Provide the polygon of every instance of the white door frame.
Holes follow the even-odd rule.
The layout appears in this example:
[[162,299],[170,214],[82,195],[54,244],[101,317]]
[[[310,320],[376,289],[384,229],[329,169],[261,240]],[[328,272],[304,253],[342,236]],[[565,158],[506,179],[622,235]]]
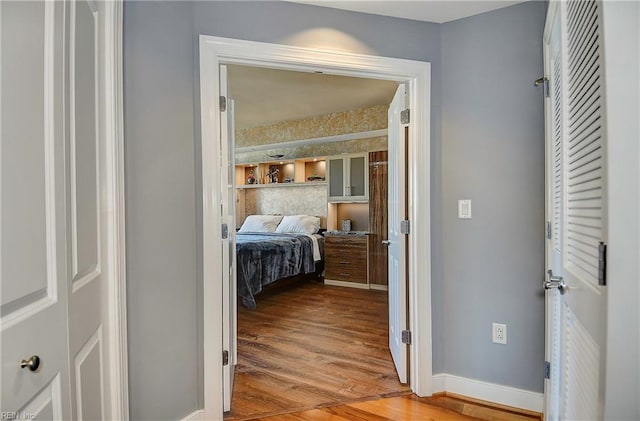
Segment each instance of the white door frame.
[[221,298],[222,288],[219,268],[222,256],[220,203],[222,199],[219,187],[220,127],[220,107],[219,64],[235,64],[311,72],[316,71],[338,75],[391,80],[408,83],[412,123],[409,127],[408,164],[408,195],[411,230],[409,237],[409,313],[412,342],[410,346],[410,385],[413,392],[420,396],[432,395],[431,279],[430,216],[430,134],[431,72],[430,63],[417,61],[256,42],[200,35],[200,87],[202,141],[203,259],[204,375],[204,419],[220,419],[223,412],[222,387],[222,313]]
[[106,363],[109,379],[109,389],[106,393],[110,404],[105,410],[106,419],[129,420],[128,383],[128,359],[126,297],[125,201],[124,169],[123,96],[123,64],[122,49],[123,19],[123,0],[104,2],[104,26],[99,28],[105,47],[104,55],[105,77],[100,82],[104,87],[106,107],[104,114],[106,154],[104,158],[107,190],[101,193],[106,196],[107,209],[101,211],[106,212],[108,256],[106,263],[107,282],[108,288],[105,292],[107,300],[106,317]]

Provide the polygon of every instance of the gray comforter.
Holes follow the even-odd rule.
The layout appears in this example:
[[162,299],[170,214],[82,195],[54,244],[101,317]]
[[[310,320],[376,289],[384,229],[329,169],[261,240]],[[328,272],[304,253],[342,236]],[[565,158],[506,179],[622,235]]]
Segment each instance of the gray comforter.
[[310,273],[316,269],[313,254],[313,241],[309,236],[298,234],[263,233],[237,233],[236,241],[237,257],[237,289],[244,305],[252,309],[256,308],[255,295],[262,291],[263,287],[279,279],[295,275]]

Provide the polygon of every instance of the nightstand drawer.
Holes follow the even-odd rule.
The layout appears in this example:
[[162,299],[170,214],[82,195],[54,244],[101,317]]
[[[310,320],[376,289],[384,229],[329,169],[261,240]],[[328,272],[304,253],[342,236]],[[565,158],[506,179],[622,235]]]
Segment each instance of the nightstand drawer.
[[366,255],[362,256],[351,256],[344,255],[340,256],[326,256],[325,261],[326,266],[347,268],[350,267],[355,267],[366,266],[367,262]]
[[363,283],[367,283],[367,268],[366,263],[356,266],[332,266],[328,264],[325,267],[325,278],[328,279],[351,282]]
[[325,255],[327,259],[331,258],[342,259],[366,259],[367,255],[367,245],[366,243],[361,246],[355,247],[347,247],[343,248],[339,246],[334,246],[328,247],[325,243]]

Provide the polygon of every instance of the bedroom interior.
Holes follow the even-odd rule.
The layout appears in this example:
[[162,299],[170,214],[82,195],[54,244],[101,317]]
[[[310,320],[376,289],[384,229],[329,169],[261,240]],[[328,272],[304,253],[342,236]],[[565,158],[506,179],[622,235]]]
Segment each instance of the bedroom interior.
[[[397,87],[396,82],[277,70],[234,65],[228,66],[229,96],[234,102],[236,252],[238,300],[238,364],[235,370],[233,399],[227,419],[272,415],[301,406],[335,404],[349,400],[406,392],[408,386],[399,382],[388,348],[387,261],[386,247],[387,141],[388,108]],[[318,372],[314,365],[326,373],[322,379],[308,379],[307,372]],[[283,391],[295,389],[300,396],[293,400],[281,397]],[[282,239],[281,235],[296,237]]]

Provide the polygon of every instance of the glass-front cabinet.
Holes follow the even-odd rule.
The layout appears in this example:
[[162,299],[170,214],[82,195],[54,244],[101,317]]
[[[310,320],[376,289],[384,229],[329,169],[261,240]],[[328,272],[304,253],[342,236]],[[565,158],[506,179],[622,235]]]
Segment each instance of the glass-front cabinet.
[[328,202],[353,201],[368,201],[368,154],[364,153],[358,154],[346,154],[327,158],[327,166]]

